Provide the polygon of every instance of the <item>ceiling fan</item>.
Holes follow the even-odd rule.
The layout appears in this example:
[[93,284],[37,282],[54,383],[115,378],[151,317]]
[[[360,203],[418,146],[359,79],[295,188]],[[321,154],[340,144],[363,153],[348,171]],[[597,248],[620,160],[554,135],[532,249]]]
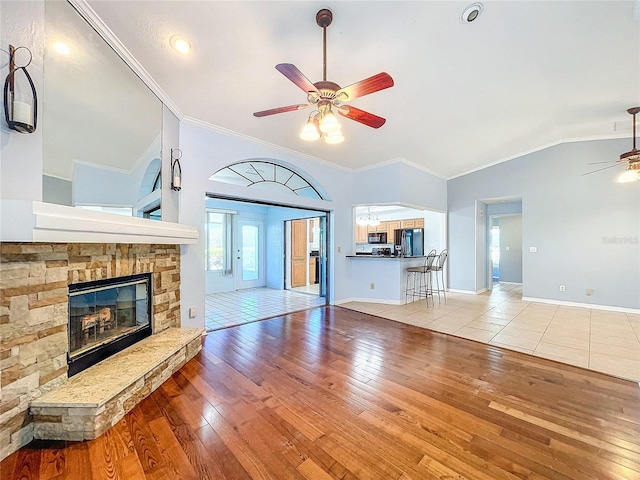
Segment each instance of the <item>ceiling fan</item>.
[[640,180],[640,150],[636,148],[636,116],[640,111],[640,107],[632,107],[627,110],[628,113],[632,115],[633,139],[633,143],[632,150],[621,154],[619,160],[615,160],[600,162],[593,162],[588,164],[601,164],[612,163],[611,165],[583,174],[583,176],[603,170],[623,165],[627,165],[625,171],[619,176],[618,181],[624,183]]
[[285,112],[301,110],[310,107],[315,107],[308,120],[300,136],[303,140],[315,140],[324,136],[326,143],[341,143],[344,139],[340,131],[341,127],[332,110],[333,106],[340,115],[373,128],[379,128],[387,121],[381,117],[343,103],[393,86],[394,82],[390,75],[383,72],[355,83],[343,88],[334,82],[327,81],[326,74],[326,29],[332,22],[332,12],[327,9],[322,9],[316,13],[316,22],[323,30],[323,80],[313,84],[294,64],[285,63],[276,65],[276,69],[307,94],[307,104],[297,104],[275,108],[254,113],[254,117],[262,117]]

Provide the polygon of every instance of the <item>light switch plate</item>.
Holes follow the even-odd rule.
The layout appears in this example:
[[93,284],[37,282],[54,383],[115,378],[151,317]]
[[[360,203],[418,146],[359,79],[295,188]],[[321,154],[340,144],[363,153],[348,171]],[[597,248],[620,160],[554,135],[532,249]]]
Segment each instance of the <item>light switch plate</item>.
[[537,253],[537,247],[529,247],[530,254],[531,253]]
[[197,310],[196,307],[190,307],[189,310],[189,318],[195,318],[197,314]]

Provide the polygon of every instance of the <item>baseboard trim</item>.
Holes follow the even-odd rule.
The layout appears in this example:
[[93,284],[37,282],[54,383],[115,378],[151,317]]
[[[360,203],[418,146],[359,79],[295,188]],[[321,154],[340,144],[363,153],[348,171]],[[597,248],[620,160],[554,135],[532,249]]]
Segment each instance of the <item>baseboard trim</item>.
[[339,306],[339,305],[351,302],[374,303],[393,305],[402,305],[406,302],[396,300],[388,299],[378,299],[362,297],[353,297],[348,299],[343,299],[335,302],[334,304]]
[[464,294],[474,295],[478,294],[474,291],[469,290],[451,289],[450,288],[446,290],[449,292]]
[[522,300],[525,301],[550,304],[563,306],[567,306],[593,309],[626,313],[640,314],[640,309],[603,305],[574,302],[556,300],[532,297],[524,297],[523,295]]

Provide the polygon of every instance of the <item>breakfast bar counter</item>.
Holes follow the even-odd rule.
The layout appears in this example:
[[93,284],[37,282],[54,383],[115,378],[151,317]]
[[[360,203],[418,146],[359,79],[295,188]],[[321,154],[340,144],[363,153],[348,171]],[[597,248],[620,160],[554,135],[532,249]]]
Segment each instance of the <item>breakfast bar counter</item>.
[[406,284],[406,269],[410,267],[422,266],[425,260],[425,256],[417,256],[407,257],[383,255],[348,255],[347,258],[351,259],[351,301],[383,303],[396,305],[405,304]]

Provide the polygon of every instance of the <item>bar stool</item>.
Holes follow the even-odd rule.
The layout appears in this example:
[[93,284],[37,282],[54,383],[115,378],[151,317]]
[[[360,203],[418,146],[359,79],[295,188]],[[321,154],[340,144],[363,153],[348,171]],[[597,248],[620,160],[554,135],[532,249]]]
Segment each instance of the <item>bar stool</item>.
[[[435,250],[433,250],[425,257],[425,261],[422,266],[410,267],[406,269],[405,304],[409,303],[408,300],[410,294],[413,302],[417,298],[425,297],[428,307],[428,297],[432,295],[432,287],[430,281],[430,272],[433,267],[433,264],[437,256]],[[410,284],[413,287],[409,288]]]
[[[438,256],[437,262],[430,268],[429,275],[429,279],[432,286],[433,282],[430,275],[435,274],[437,287],[436,293],[437,292],[440,305],[440,292],[442,291],[446,304],[446,289],[444,279],[444,266],[448,256],[448,252],[445,248]],[[438,276],[438,272],[440,272],[440,276],[442,280],[442,289],[441,289],[439,280]]]

